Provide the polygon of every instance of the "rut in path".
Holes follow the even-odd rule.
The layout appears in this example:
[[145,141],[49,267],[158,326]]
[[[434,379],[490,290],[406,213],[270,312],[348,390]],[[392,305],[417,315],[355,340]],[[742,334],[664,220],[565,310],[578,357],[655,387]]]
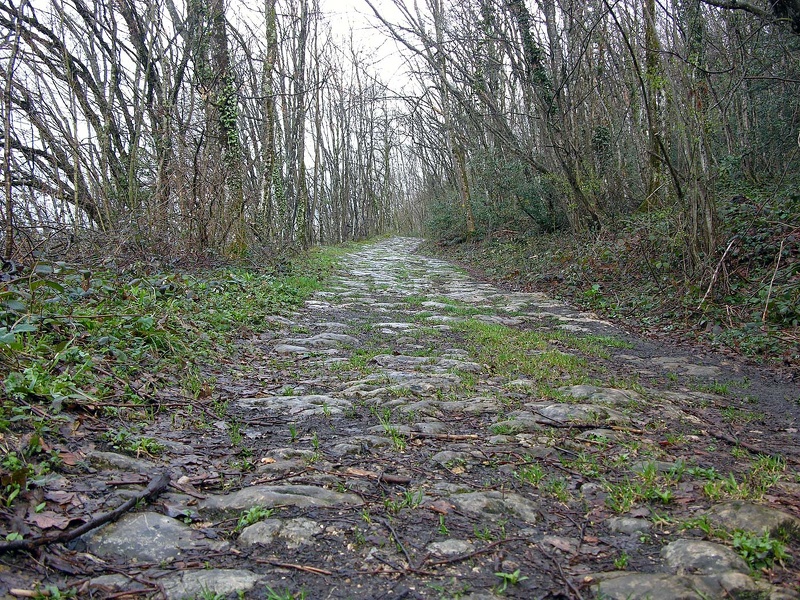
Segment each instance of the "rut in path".
[[[797,553],[798,497],[796,426],[789,410],[759,422],[746,416],[759,409],[708,392],[712,383],[729,375],[727,366],[652,346],[630,337],[609,323],[538,294],[507,292],[473,279],[450,264],[413,253],[420,240],[393,237],[349,254],[335,283],[289,319],[274,318],[277,330],[248,342],[254,360],[235,369],[236,378],[217,387],[226,396],[256,470],[237,473],[222,461],[228,432],[213,430],[190,446],[173,444],[164,458],[183,493],[165,495],[166,515],[152,509],[132,514],[84,539],[85,550],[126,571],[138,560],[136,579],[118,573],[93,579],[86,589],[118,591],[148,584],[170,598],[235,597],[269,598],[267,589],[319,598],[629,598],[674,599],[739,597],[796,598],[799,580],[795,565],[779,551]],[[762,556],[734,551],[734,538],[761,544]],[[230,492],[209,494],[202,486],[212,480],[228,485]],[[116,467],[142,471],[157,465],[140,461]],[[764,457],[729,443],[739,436]],[[114,466],[95,475],[109,478]]]

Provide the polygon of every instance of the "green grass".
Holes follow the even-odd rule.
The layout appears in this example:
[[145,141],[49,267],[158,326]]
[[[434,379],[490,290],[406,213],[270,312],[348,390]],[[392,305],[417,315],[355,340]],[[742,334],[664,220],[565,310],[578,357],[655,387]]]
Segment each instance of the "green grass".
[[[488,365],[492,372],[505,375],[530,377],[540,383],[559,381],[559,385],[582,382],[588,362],[582,357],[552,348],[549,342],[554,338],[551,332],[522,331],[498,324],[489,324],[476,320],[468,320],[461,323],[452,324],[453,328],[466,334],[471,346],[471,354],[477,358],[477,362]],[[576,338],[560,334],[556,337],[574,342],[573,347],[581,343]],[[568,377],[570,381],[565,381],[564,376]]]
[[[148,264],[133,265],[129,270],[79,269],[62,263],[42,264],[24,278],[0,284],[0,369],[6,374],[2,381],[4,394],[0,401],[0,434],[10,430],[20,434],[33,432],[50,446],[59,436],[61,412],[77,408],[123,419],[132,426],[141,421],[151,422],[160,409],[158,395],[168,388],[172,397],[189,402],[211,397],[214,381],[202,375],[204,366],[221,363],[232,353],[238,338],[270,329],[269,315],[289,313],[321,286],[334,269],[341,249],[316,249],[297,259],[280,274],[233,265],[200,273],[180,272],[153,272]],[[162,451],[147,438],[131,436],[129,431],[111,432],[108,442],[125,452],[155,454]],[[50,456],[40,448],[16,448],[35,472]]]

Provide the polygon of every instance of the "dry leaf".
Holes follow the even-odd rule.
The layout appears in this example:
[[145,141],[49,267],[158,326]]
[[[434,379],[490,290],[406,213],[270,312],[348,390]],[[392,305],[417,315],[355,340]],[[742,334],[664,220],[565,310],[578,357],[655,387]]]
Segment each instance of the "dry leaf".
[[27,517],[27,522],[33,524],[42,529],[56,528],[62,530],[68,526],[70,519],[51,511],[44,511],[37,513],[30,510]]
[[260,462],[263,464],[272,464],[276,462],[276,459],[275,459],[271,457],[263,457]]
[[66,452],[60,452],[59,456],[64,465],[69,466],[75,466],[79,461],[83,460],[84,456],[80,453]]
[[584,543],[595,544],[599,543],[599,538],[595,536],[587,535],[583,538]]
[[443,499],[439,499],[430,503],[425,507],[437,513],[445,515],[448,514],[455,508],[454,505]]
[[345,470],[345,475],[348,475],[358,477],[364,477],[377,478],[378,474],[375,472],[354,467],[350,467]]

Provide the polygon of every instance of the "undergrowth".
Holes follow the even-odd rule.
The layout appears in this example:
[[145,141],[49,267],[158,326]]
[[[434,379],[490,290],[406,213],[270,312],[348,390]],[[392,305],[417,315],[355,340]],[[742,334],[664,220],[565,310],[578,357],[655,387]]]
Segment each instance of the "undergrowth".
[[263,331],[271,326],[267,316],[289,312],[303,302],[333,270],[339,250],[325,249],[313,251],[283,266],[279,273],[234,266],[198,273],[176,272],[151,272],[145,268],[122,271],[83,268],[64,263],[40,263],[18,277],[0,284],[0,455],[14,458],[0,463],[0,504],[9,506],[33,484],[70,460],[70,439],[63,434],[83,418],[120,418],[131,428],[109,431],[104,439],[109,448],[136,454],[157,454],[161,448],[133,434],[137,422],[151,421],[165,400],[190,402],[209,395],[211,383],[202,377],[202,366],[221,362],[233,349],[235,341],[248,333]]
[[717,251],[699,263],[689,260],[679,212],[667,210],[636,215],[597,234],[567,235],[563,233],[530,235],[505,231],[503,235],[467,243],[428,245],[434,251],[467,264],[491,278],[525,290],[541,290],[607,316],[618,318],[654,333],[705,341],[713,346],[724,346],[750,357],[795,368],[800,367],[800,226],[800,193],[791,190],[782,195],[735,197],[720,207],[721,226]]

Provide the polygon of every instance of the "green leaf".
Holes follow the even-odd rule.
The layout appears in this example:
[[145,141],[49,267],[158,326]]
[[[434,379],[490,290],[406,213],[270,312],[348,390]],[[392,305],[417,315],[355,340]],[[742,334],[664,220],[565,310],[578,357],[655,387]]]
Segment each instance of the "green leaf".
[[8,310],[16,312],[23,312],[27,309],[27,305],[17,300],[12,300],[10,299],[3,302],[3,306]]
[[45,279],[41,279],[35,281],[30,284],[30,288],[33,292],[41,287],[47,287],[59,293],[63,293],[65,289],[62,285],[57,282],[51,280]]

